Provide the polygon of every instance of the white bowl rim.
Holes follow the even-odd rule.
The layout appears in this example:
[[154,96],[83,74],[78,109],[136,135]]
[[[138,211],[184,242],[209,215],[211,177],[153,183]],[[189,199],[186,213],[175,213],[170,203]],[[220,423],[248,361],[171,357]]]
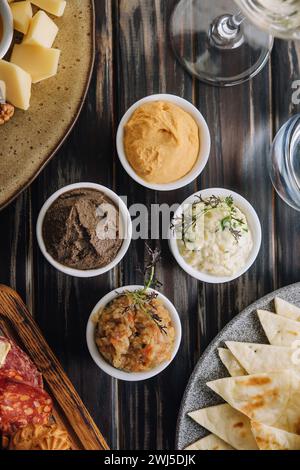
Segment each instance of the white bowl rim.
[[[36,233],[39,247],[44,256],[51,265],[59,271],[72,277],[87,278],[96,277],[108,272],[118,265],[127,253],[132,239],[132,223],[129,211],[122,199],[112,190],[102,185],[94,183],[77,183],[65,186],[57,191],[48,198],[42,207],[39,214],[36,227]],[[122,215],[124,227],[124,238],[123,243],[115,259],[111,263],[104,267],[92,270],[81,270],[68,267],[61,264],[54,259],[48,252],[45,245],[42,233],[43,222],[46,214],[51,205],[63,194],[76,189],[94,189],[103,193],[116,204]]]
[[[132,105],[123,116],[118,127],[116,142],[119,159],[123,167],[130,177],[141,185],[149,189],[160,191],[168,191],[180,189],[190,184],[196,179],[197,179],[204,170],[210,157],[211,143],[211,137],[207,122],[200,111],[189,101],[181,97],[171,94],[162,93],[160,94],[152,94],[141,99]],[[190,113],[198,125],[199,129],[201,142],[198,159],[192,170],[189,173],[179,180],[171,183],[163,184],[152,184],[146,181],[138,175],[128,162],[124,149],[124,127],[132,115],[135,110],[143,104],[151,101],[167,101],[176,104],[186,111]]]
[[200,281],[211,284],[221,284],[233,281],[245,274],[251,267],[257,259],[262,243],[262,230],[259,218],[253,206],[242,196],[234,191],[222,188],[210,188],[208,189],[200,190],[187,198],[180,206],[174,215],[174,219],[182,214],[183,205],[193,202],[197,196],[202,195],[203,198],[209,197],[213,195],[223,197],[233,195],[235,203],[245,214],[251,229],[253,238],[253,247],[247,263],[238,272],[231,276],[213,276],[197,270],[188,264],[184,259],[179,252],[176,236],[171,228],[169,234],[169,246],[172,253],[177,262],[181,267],[185,271],[194,278]]
[[95,342],[95,328],[96,326],[93,320],[95,315],[96,314],[111,301],[124,291],[132,291],[143,288],[145,286],[137,285],[131,285],[119,288],[112,291],[106,295],[97,303],[92,312],[87,323],[86,336],[87,344],[90,355],[98,367],[103,371],[112,377],[123,381],[132,382],[137,382],[150,379],[156,376],[166,369],[174,360],[178,352],[181,343],[182,335],[182,328],[180,318],[178,312],[172,302],[163,294],[153,289],[148,288],[149,292],[156,292],[158,295],[158,299],[162,301],[169,312],[176,332],[174,347],[171,359],[162,363],[162,364],[150,371],[135,373],[130,373],[117,369],[112,366],[103,358],[99,352]]
[[8,51],[13,39],[13,31],[14,33],[13,24],[13,16],[8,2],[3,1],[5,2],[0,2],[0,16],[1,14],[4,21],[3,22],[3,36],[1,41],[0,42],[0,59],[2,59]]

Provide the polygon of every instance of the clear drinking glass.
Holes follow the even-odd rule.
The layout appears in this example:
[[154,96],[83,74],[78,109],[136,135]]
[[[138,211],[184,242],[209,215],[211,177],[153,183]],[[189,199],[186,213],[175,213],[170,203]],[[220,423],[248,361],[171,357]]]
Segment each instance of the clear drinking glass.
[[300,0],[180,0],[175,7],[170,21],[170,33],[172,45],[176,55],[185,68],[194,76],[203,81],[212,85],[229,86],[243,82],[255,76],[264,66],[267,62],[273,46],[273,35],[286,38],[300,38]]
[[274,36],[285,39],[300,39],[300,0],[236,0],[236,2],[251,22],[257,25],[258,28],[269,31]]
[[289,119],[289,120],[278,132],[274,140],[270,155],[269,164],[269,170],[272,182],[277,192],[284,201],[293,208],[300,211],[300,114],[298,114]]

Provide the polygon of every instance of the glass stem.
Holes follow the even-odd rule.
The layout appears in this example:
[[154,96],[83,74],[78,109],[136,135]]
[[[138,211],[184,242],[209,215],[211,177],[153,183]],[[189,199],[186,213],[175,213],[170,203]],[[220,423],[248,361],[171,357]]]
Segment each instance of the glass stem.
[[223,49],[234,49],[238,47],[243,43],[244,39],[242,30],[241,26],[246,17],[240,12],[235,15],[227,14],[219,17],[215,19],[211,26],[209,34],[210,40],[211,45]]
[[232,27],[232,29],[236,29],[240,27],[240,25],[244,22],[246,18],[245,15],[242,14],[242,12],[240,12],[235,15],[230,16],[229,21],[229,27]]

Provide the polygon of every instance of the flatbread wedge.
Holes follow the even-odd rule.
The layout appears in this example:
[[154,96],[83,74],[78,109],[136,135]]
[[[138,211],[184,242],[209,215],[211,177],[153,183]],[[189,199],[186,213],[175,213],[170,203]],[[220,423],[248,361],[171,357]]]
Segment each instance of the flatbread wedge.
[[219,356],[223,364],[228,371],[231,376],[234,377],[246,375],[246,372],[237,359],[232,353],[229,349],[222,348],[218,348],[218,350]]
[[262,344],[231,342],[226,342],[226,345],[249,375],[255,374],[289,369],[297,371],[300,373],[300,350],[296,350],[292,348],[279,346],[274,346]]
[[300,374],[290,370],[285,371],[275,372],[231,378],[220,379],[207,384],[211,389],[219,395],[234,408],[244,414],[252,420],[296,434],[300,434]]
[[294,321],[273,313],[266,311],[259,310],[257,313],[260,321],[267,337],[271,345],[278,346],[283,346],[290,347],[294,345],[296,341],[300,341],[300,322]]
[[276,299],[275,297],[275,309],[277,314],[285,317],[290,319],[294,321],[299,321],[300,323],[300,308],[293,305],[292,304],[277,297]]
[[257,450],[258,448],[255,440],[251,431],[251,426],[248,418],[227,404],[226,404],[216,406],[203,409],[189,413],[190,417],[199,424],[206,429],[217,436],[237,450]]
[[4,340],[0,339],[0,368],[2,367],[5,362],[7,356],[11,348],[11,346],[9,342]]
[[188,451],[218,451],[231,450],[235,450],[235,449],[222,440],[216,436],[212,434],[211,434],[187,447],[185,450]]
[[257,443],[260,450],[269,451],[277,451],[281,450],[283,451],[292,450],[300,450],[300,435],[290,433],[259,423],[255,422],[251,422],[251,427],[252,431]]

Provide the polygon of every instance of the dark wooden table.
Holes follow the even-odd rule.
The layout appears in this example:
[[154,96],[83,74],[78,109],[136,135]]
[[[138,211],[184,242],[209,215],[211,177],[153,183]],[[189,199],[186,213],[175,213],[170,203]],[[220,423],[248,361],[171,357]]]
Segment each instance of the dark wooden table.
[[[204,349],[226,323],[251,302],[278,287],[299,281],[300,222],[298,213],[292,210],[275,195],[267,171],[266,160],[274,133],[287,118],[299,110],[291,104],[292,81],[299,78],[300,44],[277,42],[270,62],[259,76],[249,83],[229,89],[213,88],[192,80],[175,60],[170,47],[167,27],[174,0],[95,0],[97,19],[95,71],[86,103],[78,123],[64,146],[31,187],[0,214],[0,281],[18,290],[32,311],[46,338],[57,355],[89,410],[113,449],[174,449],[175,426],[181,399],[190,374]],[[82,181],[91,181],[106,185],[121,195],[128,195],[128,203],[180,203],[197,188],[226,187],[241,193],[255,206],[263,224],[263,243],[261,253],[254,267],[238,281],[222,286],[205,285],[190,278],[178,267],[169,252],[167,242],[157,243],[162,248],[163,258],[159,276],[164,284],[163,291],[176,305],[181,315],[183,330],[182,346],[175,362],[162,375],[145,383],[129,384],[110,379],[95,366],[88,353],[85,340],[85,327],[91,309],[103,295],[117,287],[141,281],[135,267],[145,260],[143,241],[133,242],[124,262],[117,269],[106,276],[89,280],[73,279],[58,273],[45,260],[37,247],[35,228],[38,212],[44,201],[57,189],[67,184]],[[114,145],[116,128],[123,113],[136,100],[154,92],[174,93],[194,102],[207,119],[212,135],[212,150],[209,164],[199,180],[185,189],[165,194],[148,191],[134,183],[125,173],[118,162]]]

